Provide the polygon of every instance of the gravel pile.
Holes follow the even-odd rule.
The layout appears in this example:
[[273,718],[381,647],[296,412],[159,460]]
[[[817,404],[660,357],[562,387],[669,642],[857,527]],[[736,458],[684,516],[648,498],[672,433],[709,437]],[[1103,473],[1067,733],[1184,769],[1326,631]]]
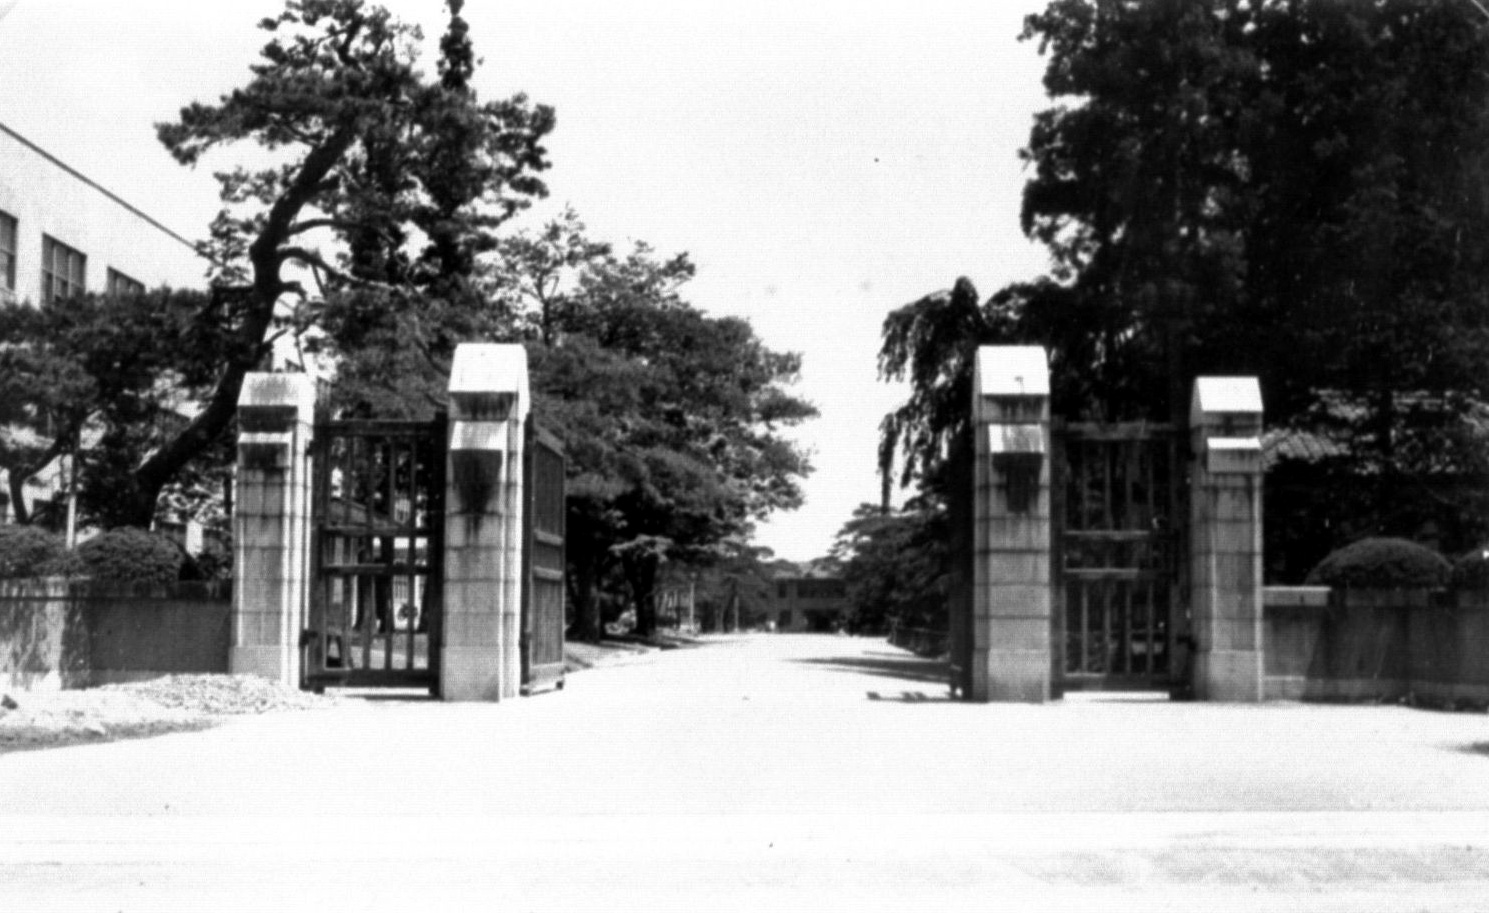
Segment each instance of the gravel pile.
[[24,692],[0,695],[0,752],[147,736],[210,727],[224,717],[288,710],[302,710],[335,705],[339,699],[287,688],[255,676],[209,675],[173,675],[153,680],[78,690]]
[[171,675],[146,681],[104,686],[95,690],[130,695],[154,702],[163,707],[188,711],[199,714],[225,716],[263,713],[272,711],[313,709],[339,703],[338,698],[289,688],[254,675]]

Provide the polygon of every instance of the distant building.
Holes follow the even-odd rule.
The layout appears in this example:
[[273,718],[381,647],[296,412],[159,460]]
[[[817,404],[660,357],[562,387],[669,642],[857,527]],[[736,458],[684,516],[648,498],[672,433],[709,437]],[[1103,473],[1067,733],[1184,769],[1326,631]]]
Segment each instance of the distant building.
[[812,565],[779,572],[773,578],[767,621],[774,622],[776,631],[791,632],[827,632],[836,630],[848,611],[848,604],[845,581],[833,570]]
[[[42,302],[87,291],[127,293],[167,285],[180,288],[203,287],[206,265],[188,240],[0,122],[0,301]],[[44,508],[62,496],[62,468],[59,461],[28,483],[27,500]],[[0,469],[0,522],[8,522],[12,513],[4,471]]]

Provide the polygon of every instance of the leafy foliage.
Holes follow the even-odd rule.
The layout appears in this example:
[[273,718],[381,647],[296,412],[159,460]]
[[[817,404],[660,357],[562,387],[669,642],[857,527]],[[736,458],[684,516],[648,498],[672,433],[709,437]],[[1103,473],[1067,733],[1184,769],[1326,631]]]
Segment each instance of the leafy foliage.
[[1472,550],[1461,556],[1453,563],[1451,582],[1454,588],[1480,590],[1489,589],[1489,545]]
[[[880,371],[912,382],[912,400],[885,422],[880,466],[904,459],[904,482],[917,479],[937,490],[958,433],[971,349],[981,343],[1038,343],[1051,352],[1053,410],[1073,420],[1183,420],[1192,379],[1199,375],[1259,375],[1271,424],[1325,434],[1342,443],[1348,464],[1333,474],[1346,483],[1316,490],[1298,514],[1317,514],[1349,499],[1355,513],[1332,527],[1326,546],[1360,534],[1435,535],[1451,551],[1481,540],[1489,507],[1489,473],[1475,412],[1489,395],[1489,249],[1465,241],[1489,229],[1489,67],[1489,24],[1475,5],[1444,0],[1349,3],[1297,0],[1124,3],[1057,0],[1026,22],[1025,34],[1048,58],[1045,83],[1053,104],[1036,117],[1024,155],[1031,171],[1022,209],[1022,228],[1051,253],[1049,275],[1007,286],[981,305],[967,282],[896,311],[886,320]],[[1289,532],[1269,523],[1271,538]]]
[[[549,309],[537,327],[552,344],[530,346],[534,389],[541,416],[566,442],[570,462],[569,551],[578,636],[597,636],[599,618],[593,590],[613,567],[622,573],[636,608],[638,633],[648,634],[654,627],[660,568],[668,560],[708,561],[735,552],[754,522],[774,510],[793,508],[802,502],[798,480],[810,470],[804,454],[778,432],[816,414],[814,408],[784,391],[799,371],[799,357],[767,350],[742,319],[708,317],[682,300],[678,290],[694,273],[685,255],[661,261],[643,244],[623,256],[564,232],[564,244],[588,252],[563,293],[564,307]],[[561,236],[551,228],[543,238]]]
[[[519,97],[481,104],[467,83],[474,62],[455,1],[437,81],[425,78],[417,68],[419,31],[361,0],[288,0],[282,13],[259,23],[271,36],[248,83],[211,104],[194,103],[182,109],[178,121],[157,125],[159,140],[183,164],[196,165],[216,149],[247,142],[262,148],[269,165],[217,172],[224,207],[200,249],[211,261],[213,292],[207,303],[227,326],[203,406],[132,467],[117,520],[148,525],[162,489],[228,432],[245,373],[258,367],[276,335],[313,324],[324,292],[376,284],[390,291],[388,303],[412,301],[396,293],[422,287],[453,295],[474,254],[494,243],[489,231],[545,190],[535,174],[548,166],[541,139],[553,126],[552,110]],[[293,322],[282,321],[278,302],[288,295],[299,302]],[[285,270],[306,270],[317,282],[313,291]]]
[[[0,465],[8,470],[12,500],[21,523],[31,520],[23,483],[63,454],[79,454],[80,504],[85,520],[109,526],[128,522],[143,495],[137,488],[136,471],[187,422],[183,416],[193,400],[209,392],[232,343],[223,300],[198,292],[161,289],[137,295],[115,297],[92,295],[42,304],[14,303],[0,305],[0,385],[4,385],[9,445],[0,443]],[[203,505],[205,488],[219,489],[226,472],[226,446],[200,453],[179,469],[173,490],[186,514]]]
[[421,415],[441,406],[454,344],[467,340],[526,341],[536,416],[564,442],[569,468],[567,542],[570,595],[575,608],[574,638],[598,638],[607,601],[601,589],[628,589],[640,634],[652,631],[662,565],[675,560],[709,563],[733,553],[758,518],[801,503],[799,480],[810,468],[803,453],[779,432],[815,414],[815,409],[784,390],[799,372],[799,357],[766,349],[743,319],[711,317],[684,301],[680,291],[695,273],[686,254],[663,258],[643,243],[622,253],[589,238],[578,216],[568,211],[537,233],[517,233],[501,239],[484,275],[484,294],[423,299],[418,307],[392,308],[379,304],[380,290],[359,290],[327,299],[327,348],[338,362],[337,401],[342,408],[384,415]]
[[83,572],[95,579],[128,584],[167,585],[177,581],[185,555],[181,549],[169,539],[142,529],[121,527],[104,532],[82,544],[75,550]]
[[0,579],[40,577],[63,573],[68,566],[65,543],[55,534],[36,527],[28,526],[0,525]]
[[886,511],[876,505],[862,504],[839,532],[832,553],[840,563],[852,609],[848,624],[853,632],[883,632],[892,621],[908,627],[947,628],[947,600],[950,584],[947,572],[948,533],[946,512],[916,500],[901,511]]
[[1436,588],[1447,584],[1453,568],[1446,559],[1431,549],[1403,539],[1393,538],[1369,538],[1353,543],[1330,554],[1309,574],[1308,583],[1345,588]]

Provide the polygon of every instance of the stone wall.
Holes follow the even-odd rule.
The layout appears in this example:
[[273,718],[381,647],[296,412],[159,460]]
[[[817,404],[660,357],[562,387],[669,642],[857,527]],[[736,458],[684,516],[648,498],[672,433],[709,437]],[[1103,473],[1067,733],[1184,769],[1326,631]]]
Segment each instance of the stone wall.
[[98,582],[57,579],[0,581],[0,687],[17,690],[75,688],[150,678],[173,673],[227,673],[231,630],[231,587],[221,584],[184,583],[165,589],[137,589]]
[[1409,697],[1431,703],[1489,702],[1489,593],[1474,591],[1434,593],[1423,590],[1335,590],[1312,587],[1269,587],[1266,591],[1266,696],[1275,699],[1330,700],[1400,700]]

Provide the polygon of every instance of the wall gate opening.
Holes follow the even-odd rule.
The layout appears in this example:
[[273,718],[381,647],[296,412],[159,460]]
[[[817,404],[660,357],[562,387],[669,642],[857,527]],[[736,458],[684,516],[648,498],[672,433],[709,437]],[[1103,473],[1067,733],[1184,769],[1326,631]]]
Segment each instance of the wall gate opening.
[[530,415],[526,423],[526,445],[524,449],[525,494],[523,564],[524,579],[521,635],[522,693],[563,687],[565,662],[566,595],[565,572],[566,467],[563,449],[557,438],[539,429]]
[[426,688],[437,695],[442,615],[442,581],[447,420],[443,413],[431,421],[349,420],[319,422],[314,434],[310,594],[307,624],[302,637],[304,687],[319,691],[328,686]]
[[1052,681],[1056,691],[1170,689],[1176,677],[1187,673],[1178,648],[1188,629],[1183,583],[1185,566],[1184,521],[1185,468],[1179,430],[1172,425],[1146,423],[1108,424],[1053,423],[1052,558],[1056,597],[1052,615]]

